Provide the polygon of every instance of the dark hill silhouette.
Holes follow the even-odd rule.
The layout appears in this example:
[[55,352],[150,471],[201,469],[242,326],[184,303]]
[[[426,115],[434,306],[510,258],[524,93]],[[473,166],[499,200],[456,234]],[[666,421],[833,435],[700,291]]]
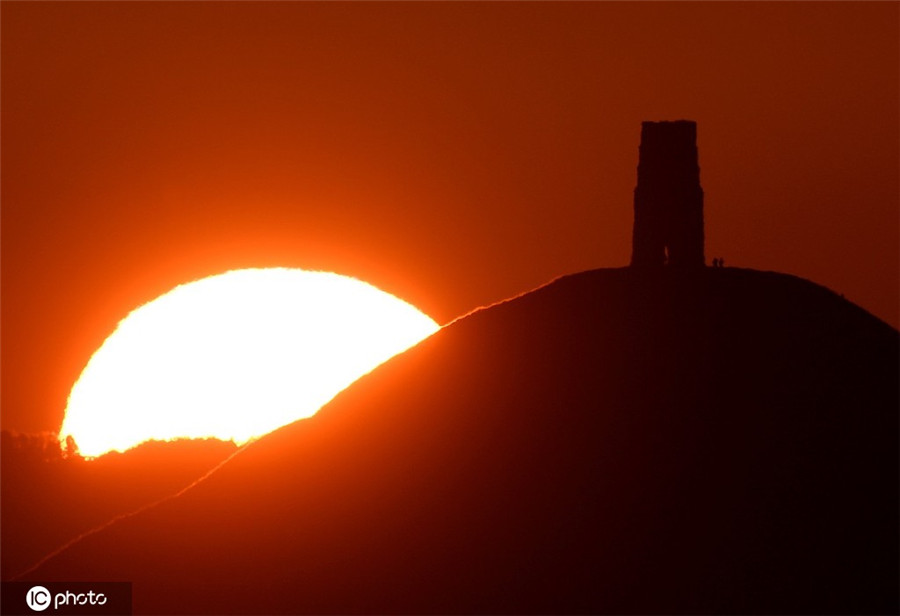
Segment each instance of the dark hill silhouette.
[[88,537],[29,575],[29,579],[133,580],[137,613],[550,613],[897,613],[898,603],[898,332],[825,288],[782,274],[718,268],[687,271],[597,270],[559,279],[548,286],[465,317],[357,382],[313,418],[295,423],[253,443],[197,487],[177,498]]
[[124,453],[112,452],[89,461],[77,456],[64,457],[54,434],[24,434],[2,430],[0,434],[0,549],[0,576],[4,581],[22,572],[50,551],[80,534],[106,522],[112,517],[124,514],[163,498],[190,484],[234,452],[237,448],[233,443],[210,439],[177,440],[169,442],[149,441]]

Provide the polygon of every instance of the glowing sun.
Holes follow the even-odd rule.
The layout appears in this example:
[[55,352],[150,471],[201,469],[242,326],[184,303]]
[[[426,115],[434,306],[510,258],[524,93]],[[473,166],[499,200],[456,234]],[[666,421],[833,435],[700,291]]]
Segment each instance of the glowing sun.
[[72,436],[82,455],[97,456],[112,450],[123,451],[149,439],[200,438],[213,437],[242,443],[315,412],[348,385],[383,362],[436,332],[438,325],[415,307],[366,283],[332,273],[274,268],[237,270],[181,285],[130,313],[90,359],[70,393],[59,439]]

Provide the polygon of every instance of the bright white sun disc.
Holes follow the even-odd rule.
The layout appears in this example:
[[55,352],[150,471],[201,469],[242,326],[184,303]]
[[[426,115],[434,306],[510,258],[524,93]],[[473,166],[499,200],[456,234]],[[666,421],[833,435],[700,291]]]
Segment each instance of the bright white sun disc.
[[111,450],[123,451],[149,439],[200,438],[212,437],[242,443],[311,414],[363,374],[434,333],[439,326],[415,307],[366,283],[338,274],[281,268],[235,270],[182,285],[129,313],[91,358],[70,393],[60,439],[71,435],[83,456],[96,456]]

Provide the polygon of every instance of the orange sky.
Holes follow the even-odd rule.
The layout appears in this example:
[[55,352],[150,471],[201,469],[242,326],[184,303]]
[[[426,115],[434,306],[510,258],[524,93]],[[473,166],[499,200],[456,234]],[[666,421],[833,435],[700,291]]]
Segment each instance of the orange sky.
[[24,431],[58,430],[69,389],[91,354],[129,310],[188,280],[234,268],[278,265],[330,270],[364,279],[413,303],[441,322],[541,284],[560,274],[628,264],[640,121],[685,118],[698,121],[701,180],[706,196],[707,259],[722,256],[728,265],[792,273],[827,286],[897,327],[900,322],[900,155],[900,54],[897,3],[334,3],[21,3],[4,1],[0,9],[2,150],[2,426]]

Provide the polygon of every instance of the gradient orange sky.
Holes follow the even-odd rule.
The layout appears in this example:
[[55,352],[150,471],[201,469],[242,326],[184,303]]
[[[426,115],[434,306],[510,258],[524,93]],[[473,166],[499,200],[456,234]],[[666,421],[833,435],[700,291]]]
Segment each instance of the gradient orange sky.
[[728,265],[791,273],[825,285],[895,326],[900,322],[900,48],[898,3],[333,3],[2,2],[0,9],[2,151],[2,427],[22,431],[58,430],[69,389],[91,355],[128,311],[183,282],[235,268],[281,266],[329,270],[358,277],[411,302],[441,323],[569,272],[628,264],[641,120],[696,119],[702,183],[706,196],[707,261],[722,256]]

